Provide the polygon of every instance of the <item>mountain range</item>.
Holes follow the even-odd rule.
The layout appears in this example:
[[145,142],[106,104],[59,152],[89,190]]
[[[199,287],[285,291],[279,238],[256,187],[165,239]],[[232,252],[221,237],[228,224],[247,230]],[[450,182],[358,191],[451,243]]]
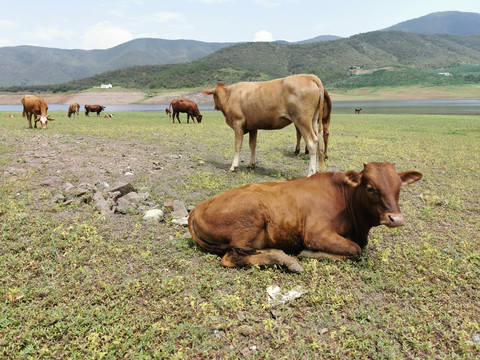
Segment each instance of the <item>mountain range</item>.
[[[189,40],[144,39],[133,40],[106,50],[67,50],[30,46],[0,47],[0,87],[17,86],[27,86],[47,84],[62,84],[73,80],[86,78],[98,74],[139,66],[174,64],[183,64],[207,57],[209,61],[218,62],[218,58],[230,61],[236,58],[231,54],[246,46],[251,52],[258,48],[254,44],[212,43]],[[314,56],[324,56],[315,50],[315,44],[325,43],[321,48],[332,53],[346,54],[346,47],[356,49],[349,52],[349,63],[354,64],[371,52],[375,58],[380,57],[389,64],[396,63],[395,59],[407,55],[397,54],[400,49],[405,52],[405,46],[396,49],[388,44],[391,40],[378,36],[380,44],[371,43],[375,37],[370,37],[370,43],[353,45],[359,37],[357,35],[346,39],[335,36],[321,36],[295,43],[277,42],[269,45],[273,49],[277,46],[284,52],[290,52],[283,47],[295,47],[295,51],[302,53],[306,60],[294,60],[302,63],[315,61]],[[383,30],[390,34],[392,30],[420,34],[458,34],[463,35],[480,34],[480,14],[460,12],[440,12],[404,22]],[[470,39],[467,44],[460,44],[467,41],[460,37],[441,40],[450,54],[461,61],[476,61],[476,55],[464,57],[469,48],[478,44]],[[409,46],[411,54],[416,46],[426,46],[422,41],[417,39]],[[302,67],[309,71],[313,70],[304,64],[295,68],[294,64],[290,66],[289,72],[293,73]],[[250,55],[248,60],[264,62],[265,57]],[[435,51],[442,51],[442,43],[435,45]],[[279,70],[277,74],[270,75],[265,72],[268,76],[276,76],[283,72]],[[432,49],[428,56],[436,56]],[[329,66],[331,71],[335,72],[335,66]],[[259,71],[257,66],[251,71]],[[251,65],[245,63],[247,70]],[[235,68],[235,63],[229,67]],[[246,58],[244,54],[239,58]],[[263,51],[264,46],[259,44]],[[210,56],[215,52],[215,57]],[[361,60],[365,63],[372,62]],[[327,63],[324,68],[329,68]]]

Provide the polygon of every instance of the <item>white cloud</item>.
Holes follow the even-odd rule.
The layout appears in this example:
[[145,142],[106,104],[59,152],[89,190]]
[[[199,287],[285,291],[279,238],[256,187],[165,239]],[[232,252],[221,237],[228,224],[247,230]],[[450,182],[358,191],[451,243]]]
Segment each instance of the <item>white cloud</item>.
[[259,30],[255,35],[253,41],[256,42],[269,42],[274,41],[273,35],[269,32],[265,30]]
[[133,39],[133,35],[129,32],[119,27],[110,25],[106,22],[101,22],[92,27],[87,30],[83,36],[82,48],[87,49],[104,49],[112,47],[131,40]]
[[171,21],[179,21],[184,22],[185,18],[183,14],[171,12],[158,12],[154,14],[153,14],[151,18],[151,20],[158,22],[163,23]]

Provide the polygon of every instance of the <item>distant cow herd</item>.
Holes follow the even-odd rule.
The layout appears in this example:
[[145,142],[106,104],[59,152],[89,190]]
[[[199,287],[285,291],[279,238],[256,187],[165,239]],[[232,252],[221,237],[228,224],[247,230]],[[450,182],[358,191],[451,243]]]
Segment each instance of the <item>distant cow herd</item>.
[[[252,184],[226,191],[200,203],[191,211],[188,220],[188,228],[193,239],[202,248],[222,255],[221,265],[230,267],[279,264],[294,272],[299,272],[303,270],[299,262],[288,254],[317,259],[341,259],[358,258],[367,244],[369,231],[373,226],[384,225],[391,228],[404,225],[404,219],[398,204],[400,189],[421,179],[423,175],[415,170],[397,173],[394,162],[366,162],[362,171],[330,172],[316,173],[319,168],[323,170],[328,153],[329,130],[332,108],[332,101],[321,80],[315,75],[300,74],[263,82],[242,82],[230,85],[220,82],[214,87],[200,92],[205,95],[212,95],[215,109],[223,113],[226,123],[234,130],[235,152],[230,171],[236,171],[240,163],[240,153],[244,135],[249,133],[250,161],[248,167],[256,167],[256,147],[258,130],[270,130],[281,129],[293,123],[297,134],[296,154],[300,152],[300,139],[304,139],[309,156],[308,177],[292,180]],[[22,99],[23,117],[27,117],[30,128],[40,122],[42,128],[46,130],[48,121],[55,120],[47,115],[48,106],[42,98],[34,95],[25,95]],[[203,118],[196,103],[187,99],[174,99],[165,110],[166,115],[181,123],[179,113],[186,113],[188,122],[201,124]],[[95,112],[98,118],[105,107],[100,105],[85,105],[85,116]],[[67,115],[69,117],[79,117],[80,104],[70,104]],[[323,147],[319,139],[323,131]],[[362,108],[355,108],[355,113],[359,114]],[[103,118],[113,118],[113,114],[108,114]]]

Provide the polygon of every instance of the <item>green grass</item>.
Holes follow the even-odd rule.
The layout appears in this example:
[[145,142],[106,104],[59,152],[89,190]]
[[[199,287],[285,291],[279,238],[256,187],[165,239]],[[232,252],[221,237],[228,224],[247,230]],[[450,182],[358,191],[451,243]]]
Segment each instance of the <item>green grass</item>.
[[[383,227],[373,228],[364,256],[357,262],[301,260],[305,273],[292,275],[281,268],[222,269],[219,256],[204,252],[194,244],[187,230],[168,221],[155,224],[143,222],[140,214],[104,216],[87,204],[62,205],[51,203],[52,190],[38,185],[41,180],[55,175],[73,183],[97,179],[100,161],[115,164],[131,157],[131,166],[137,166],[134,187],[148,187],[151,200],[160,203],[177,198],[191,206],[227,189],[248,183],[304,176],[308,168],[308,156],[294,156],[295,128],[258,133],[258,169],[246,169],[249,158],[248,143],[245,139],[241,157],[244,161],[236,174],[227,172],[233,156],[233,134],[220,113],[205,113],[203,124],[174,124],[162,113],[117,113],[113,119],[91,118],[67,119],[63,112],[53,112],[55,119],[47,131],[26,129],[27,121],[15,112],[15,119],[5,119],[5,113],[0,113],[0,359],[119,359],[199,359],[204,358],[233,359],[362,359],[474,359],[480,357],[480,344],[476,338],[480,332],[480,193],[477,186],[480,175],[480,123],[477,116],[377,115],[332,115],[328,171],[361,170],[363,161],[396,161],[398,171],[419,170],[425,178],[401,191],[400,205],[408,223],[404,227],[392,230]],[[274,283],[285,289],[302,288],[303,296],[286,304],[272,305],[267,301],[266,288]],[[27,151],[49,154],[40,169],[31,168],[25,160]],[[85,165],[81,172],[71,170],[73,161],[53,166],[56,157],[74,156],[76,165]],[[27,169],[16,176],[4,176],[4,170],[10,167]],[[166,169],[155,173],[147,165],[162,160]],[[168,162],[172,153],[183,155],[174,165]],[[111,170],[106,176],[116,179],[119,175]]]

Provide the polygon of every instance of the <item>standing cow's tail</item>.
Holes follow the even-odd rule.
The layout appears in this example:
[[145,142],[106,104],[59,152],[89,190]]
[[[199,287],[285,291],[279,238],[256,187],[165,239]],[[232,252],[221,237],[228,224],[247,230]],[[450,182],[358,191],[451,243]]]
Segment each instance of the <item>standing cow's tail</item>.
[[[323,120],[324,107],[325,99],[325,90],[322,82],[319,78],[315,76],[314,78],[316,83],[318,87],[319,95],[320,98],[319,101],[314,118],[314,124],[312,124],[316,130],[317,137],[319,133],[319,124],[321,124]],[[317,149],[318,159],[320,162],[320,167],[323,172],[326,168],[325,165],[325,155],[319,138],[317,144]]]
[[172,105],[173,101],[169,104],[168,109],[171,111],[173,109]]

